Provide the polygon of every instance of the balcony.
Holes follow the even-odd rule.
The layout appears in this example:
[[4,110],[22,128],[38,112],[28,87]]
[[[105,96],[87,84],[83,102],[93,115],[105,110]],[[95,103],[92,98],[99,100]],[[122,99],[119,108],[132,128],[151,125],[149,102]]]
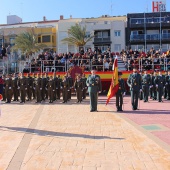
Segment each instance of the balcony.
[[[130,35],[130,40],[131,42],[136,41],[141,42],[145,41],[145,34],[142,34],[138,35]],[[146,34],[146,41],[160,41],[160,34]],[[170,33],[165,33],[167,34],[163,34],[162,33],[161,38],[162,42],[164,40],[168,41],[166,40],[170,40]]]
[[100,37],[102,38],[95,37],[94,40],[94,44],[99,43],[109,43],[110,44],[111,43],[110,36],[108,37]]

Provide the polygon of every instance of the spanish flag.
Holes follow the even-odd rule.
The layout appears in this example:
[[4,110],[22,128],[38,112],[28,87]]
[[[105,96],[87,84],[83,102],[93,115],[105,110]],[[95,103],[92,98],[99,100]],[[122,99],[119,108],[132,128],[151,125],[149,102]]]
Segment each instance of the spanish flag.
[[113,72],[111,84],[107,95],[108,99],[107,98],[106,105],[107,105],[112,97],[115,95],[118,90],[119,86],[118,75],[118,68],[117,57],[116,57],[113,64]]

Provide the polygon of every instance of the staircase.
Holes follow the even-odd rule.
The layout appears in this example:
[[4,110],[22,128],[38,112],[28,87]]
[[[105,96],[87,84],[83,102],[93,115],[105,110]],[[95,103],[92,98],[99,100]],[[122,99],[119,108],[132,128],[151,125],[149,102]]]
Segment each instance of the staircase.
[[125,65],[121,58],[120,57],[119,55],[118,57],[118,70],[121,71],[126,71]]

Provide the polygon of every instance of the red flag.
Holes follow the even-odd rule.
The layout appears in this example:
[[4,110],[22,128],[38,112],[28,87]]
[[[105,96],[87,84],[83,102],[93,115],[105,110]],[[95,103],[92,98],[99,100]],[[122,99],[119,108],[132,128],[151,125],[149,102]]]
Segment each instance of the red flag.
[[113,64],[113,72],[111,84],[107,95],[108,99],[107,98],[106,105],[107,105],[112,97],[115,95],[118,90],[119,86],[118,75],[118,70],[117,57],[116,57]]

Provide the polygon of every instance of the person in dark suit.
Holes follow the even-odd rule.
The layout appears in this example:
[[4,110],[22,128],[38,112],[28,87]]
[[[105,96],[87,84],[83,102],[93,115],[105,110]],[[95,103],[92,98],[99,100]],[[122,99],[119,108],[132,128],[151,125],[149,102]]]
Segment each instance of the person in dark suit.
[[116,93],[116,103],[117,111],[124,111],[122,110],[123,100],[123,95],[125,95],[125,85],[124,80],[120,77],[122,76],[122,72],[118,72],[118,77],[119,75],[118,79],[119,85],[118,91]]
[[89,75],[87,79],[86,84],[88,86],[88,90],[90,98],[90,109],[91,107],[90,112],[98,111],[97,110],[98,94],[99,93],[100,93],[102,89],[101,80],[99,75],[96,75],[96,71],[94,69],[92,70],[91,71],[91,75]]
[[32,93],[33,83],[33,79],[30,75],[30,73],[27,74],[26,82],[26,86],[27,90],[26,91],[28,100],[27,98],[27,101],[31,101],[32,99]]
[[154,71],[151,81],[152,85],[151,83],[152,89],[152,96],[153,100],[157,100],[157,90],[155,82],[155,80],[157,77],[157,73],[158,72]]
[[51,75],[47,84],[48,91],[49,101],[50,99],[49,103],[53,103],[54,99],[55,83],[55,82],[52,76]]
[[76,92],[77,99],[77,103],[81,102],[80,103],[83,101],[82,100],[82,96],[83,86],[83,82],[81,80],[80,76],[77,76],[75,81],[74,84],[74,88]]
[[63,81],[61,83],[61,87],[63,94],[63,103],[67,103],[68,98],[67,94],[68,95],[69,88],[70,90],[68,79],[67,81],[67,76],[64,76]]
[[129,75],[127,82],[127,83],[130,88],[131,96],[131,100],[132,108],[133,110],[137,110],[138,108],[138,100],[139,92],[142,91],[141,76],[141,75],[137,73],[137,69],[135,68],[133,68],[133,73]]
[[81,81],[82,79],[83,85],[83,94],[82,95],[83,99],[86,99],[87,87],[86,83],[87,79],[84,73],[82,75]]
[[13,88],[11,75],[8,75],[8,76],[5,81],[6,86],[5,87],[5,91],[6,99],[7,99],[6,103],[11,103],[12,95],[13,91],[12,93],[12,86]]
[[41,94],[41,98],[44,102],[46,98],[46,91],[47,83],[47,79],[44,74],[42,74],[41,81],[41,89],[42,87]]
[[20,73],[20,76],[18,82],[18,88],[20,91],[20,101],[21,99],[20,103],[25,103],[26,91],[26,79],[23,74],[24,73]]
[[167,92],[167,100],[170,100],[170,71],[169,69],[168,74],[165,78],[166,78],[166,82],[165,85]]
[[18,85],[18,78],[14,72],[12,79],[13,84],[12,82],[13,86],[13,97],[14,97],[13,101],[18,101],[19,94]]

